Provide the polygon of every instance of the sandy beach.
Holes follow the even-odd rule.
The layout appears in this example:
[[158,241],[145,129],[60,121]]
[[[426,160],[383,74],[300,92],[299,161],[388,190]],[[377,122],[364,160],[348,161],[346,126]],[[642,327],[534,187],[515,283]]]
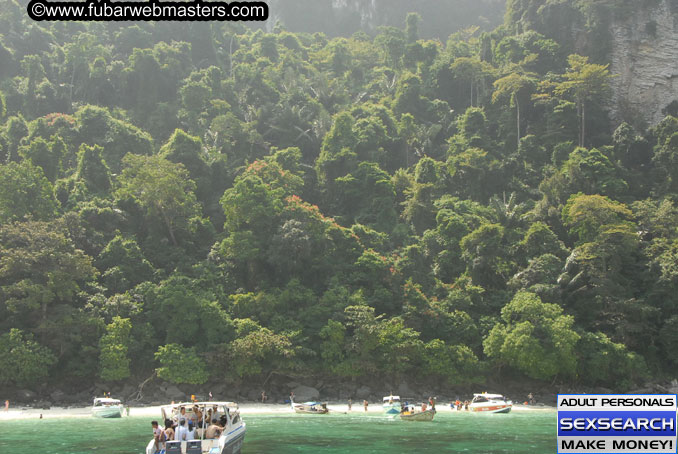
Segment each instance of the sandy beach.
[[[8,412],[0,411],[0,420],[19,419],[39,419],[41,414],[46,419],[82,418],[91,416],[91,407],[71,407],[67,408],[55,407],[48,409],[25,407],[10,408]],[[292,412],[289,406],[284,404],[259,404],[248,403],[240,405],[242,415],[255,414],[287,414]],[[130,416],[146,416],[150,418],[157,418],[160,413],[160,406],[150,406],[146,407],[131,407]],[[355,415],[367,413],[371,415],[384,413],[379,403],[371,403],[366,413],[361,405],[359,406],[354,404],[350,413]],[[534,406],[514,405],[513,411],[554,411],[555,407],[543,406]],[[331,412],[342,413],[348,413],[348,406],[344,404],[330,404],[327,405]],[[437,404],[438,412],[470,414],[470,412],[451,410],[449,405]]]

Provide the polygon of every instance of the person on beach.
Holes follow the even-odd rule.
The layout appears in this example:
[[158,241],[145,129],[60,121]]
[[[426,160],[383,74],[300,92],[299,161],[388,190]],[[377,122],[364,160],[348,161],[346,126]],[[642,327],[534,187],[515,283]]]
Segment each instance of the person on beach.
[[5,411],[7,412],[9,409],[10,402],[11,401],[7,400],[5,402]]
[[368,408],[369,402],[366,400],[363,401],[364,411],[367,412],[368,410]]
[[268,398],[265,391],[262,391],[261,394],[261,400],[262,404],[265,403]]
[[291,391],[289,399],[291,404],[294,401],[295,395],[293,391]]
[[467,400],[465,401],[464,402],[464,407],[465,411],[468,411],[469,409],[469,401]]
[[352,400],[350,397],[348,400],[348,411],[351,411],[352,407]]
[[528,395],[528,399],[529,405],[535,405],[535,401],[534,397],[532,393],[529,393]]

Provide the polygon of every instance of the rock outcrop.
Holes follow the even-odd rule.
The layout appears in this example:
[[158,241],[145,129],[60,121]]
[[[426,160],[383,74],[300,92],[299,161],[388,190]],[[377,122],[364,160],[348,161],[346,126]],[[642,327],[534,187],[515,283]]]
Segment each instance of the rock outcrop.
[[657,123],[665,116],[661,111],[671,102],[678,99],[678,3],[673,0],[659,0],[655,6],[638,5],[633,14],[613,20],[611,24],[611,40],[610,70],[615,76],[612,81],[613,97],[610,114],[613,121],[616,125],[623,120],[632,121],[636,118],[641,118],[647,124],[652,125]]

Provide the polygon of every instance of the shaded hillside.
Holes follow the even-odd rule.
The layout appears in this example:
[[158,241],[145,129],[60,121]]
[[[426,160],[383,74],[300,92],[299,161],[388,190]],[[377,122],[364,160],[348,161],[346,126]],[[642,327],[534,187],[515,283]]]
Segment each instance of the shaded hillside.
[[157,374],[167,382],[199,384],[212,380],[257,387],[272,375],[349,383],[424,380],[435,386],[526,380],[624,389],[647,379],[677,372],[678,242],[678,118],[670,115],[645,132],[621,122],[610,134],[608,110],[612,80],[608,68],[535,29],[505,25],[489,32],[474,30],[453,34],[445,42],[421,38],[427,24],[413,13],[400,26],[338,38],[275,29],[270,33],[231,23],[34,23],[19,3],[10,0],[0,12],[0,357],[0,386],[44,388],[58,384],[120,383]]

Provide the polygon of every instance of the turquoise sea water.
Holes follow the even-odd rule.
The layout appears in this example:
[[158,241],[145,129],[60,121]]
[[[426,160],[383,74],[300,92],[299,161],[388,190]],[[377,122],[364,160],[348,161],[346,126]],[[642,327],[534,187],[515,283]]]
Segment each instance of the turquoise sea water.
[[[552,411],[515,411],[507,415],[488,415],[451,412],[445,408],[437,414],[433,422],[407,422],[376,414],[362,414],[356,411],[350,414],[310,415],[282,414],[245,414],[244,419],[248,425],[243,454],[328,453],[332,454],[361,453],[371,454],[394,453],[539,453],[554,452],[556,447],[556,413]],[[152,417],[134,417],[106,420],[90,417],[53,419],[0,420],[0,454],[88,454],[92,453],[111,454],[141,454],[150,439],[150,422]]]

